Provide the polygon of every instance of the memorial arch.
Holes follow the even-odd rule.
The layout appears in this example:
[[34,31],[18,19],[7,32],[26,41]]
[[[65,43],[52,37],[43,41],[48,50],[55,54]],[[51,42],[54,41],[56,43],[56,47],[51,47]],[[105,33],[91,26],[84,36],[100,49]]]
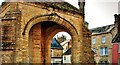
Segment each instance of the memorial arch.
[[[70,34],[72,38],[72,63],[92,63],[93,61],[93,53],[91,49],[91,34],[89,30],[87,28],[84,23],[84,14],[83,14],[78,11],[81,11],[68,3],[64,2],[58,3],[51,3],[29,2],[6,2],[8,3],[3,3],[1,13],[2,21],[1,26],[5,27],[1,30],[5,35],[5,37],[8,36],[8,38],[4,38],[3,41],[4,41],[3,46],[5,42],[7,45],[9,40],[9,44],[12,46],[9,48],[13,47],[11,48],[13,49],[8,49],[9,46],[4,48],[5,50],[1,52],[12,52],[11,55],[12,56],[6,56],[10,59],[4,59],[5,63],[9,62],[8,61],[12,63],[50,63],[50,44],[54,35],[61,31],[64,31]],[[8,30],[6,32],[5,30],[6,26]],[[5,53],[2,55],[10,55],[6,53]],[[14,44],[11,45],[13,42]],[[64,6],[64,7],[62,6],[63,4]],[[9,37],[10,39],[8,39]],[[11,60],[13,61],[10,61]]]
[[[23,33],[24,35],[25,37],[26,35],[26,41],[28,38],[28,42],[29,48],[28,47],[31,56],[32,55],[33,55],[31,60],[34,59],[34,61],[32,62],[38,63],[42,63],[47,62],[45,63],[50,63],[50,46],[52,39],[54,35],[61,31],[65,31],[69,33],[73,37],[73,41],[79,41],[77,39],[78,35],[76,30],[75,27],[74,27],[69,23],[63,19],[58,17],[59,16],[54,15],[56,16],[51,16],[50,18],[52,19],[48,20],[48,17],[50,16],[45,16],[36,18],[33,20],[28,22],[28,23],[29,24],[24,27],[26,28]],[[76,44],[74,42],[72,43]],[[31,49],[32,47],[33,49]],[[33,50],[33,52],[31,51]]]

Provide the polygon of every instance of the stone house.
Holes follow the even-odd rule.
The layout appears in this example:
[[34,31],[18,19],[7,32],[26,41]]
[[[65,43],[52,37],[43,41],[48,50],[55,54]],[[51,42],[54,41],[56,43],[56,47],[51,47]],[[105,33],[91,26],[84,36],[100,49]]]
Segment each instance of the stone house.
[[63,55],[63,64],[71,64],[71,59],[72,61],[71,56],[71,48],[69,48]]
[[60,43],[63,48],[63,53],[65,53],[70,47],[71,49],[71,40],[69,39],[67,40],[63,41],[65,42]]
[[99,64],[106,63],[104,64],[112,63],[112,42],[111,42],[116,31],[115,26],[114,24],[110,24],[112,25],[102,26],[104,27],[99,27],[91,29],[90,29],[92,33],[92,37],[91,40],[92,38],[91,44],[92,42],[92,48],[94,52],[95,52],[94,57],[96,63],[101,63]]
[[54,38],[51,43],[51,64],[57,63],[60,64],[62,63],[63,52],[63,48],[60,44],[56,39],[57,38]]
[[[72,61],[71,48],[70,48],[65,52],[63,54],[63,64],[65,64],[68,65],[66,64],[70,65]],[[94,55],[95,54],[92,50],[92,54]],[[93,65],[96,63],[90,63]],[[92,57],[90,58],[95,58],[93,57]],[[84,63],[82,64],[87,64],[85,63]],[[87,59],[87,58],[86,57],[86,59]]]

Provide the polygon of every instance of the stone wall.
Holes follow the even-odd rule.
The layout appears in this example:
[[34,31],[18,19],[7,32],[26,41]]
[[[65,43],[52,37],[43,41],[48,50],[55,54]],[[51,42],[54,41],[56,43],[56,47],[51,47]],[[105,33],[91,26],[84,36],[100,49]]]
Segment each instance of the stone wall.
[[[49,28],[49,25],[44,28],[44,25],[43,28],[41,30],[43,29],[45,33],[46,33],[44,36],[44,33],[41,37],[45,39],[40,41],[43,42],[46,44],[44,47],[45,52],[44,52],[47,58],[45,59],[47,60],[46,63],[49,63],[50,61],[46,59],[50,59],[50,44],[53,36],[58,32],[62,31],[66,31],[71,35],[72,39],[72,63],[92,63],[93,59],[92,54],[90,40],[91,37],[90,36],[91,33],[89,32],[87,28],[86,29],[83,23],[83,15],[76,13],[72,13],[70,12],[57,9],[53,9],[52,7],[47,7],[41,4],[41,5],[34,4],[32,3],[26,3],[22,2],[18,3],[9,3],[3,6],[3,7],[1,11],[3,12],[0,14],[3,19],[9,19],[9,21],[5,21],[8,23],[12,25],[11,21],[14,20],[15,22],[15,24],[14,23],[13,27],[15,26],[15,34],[13,33],[15,36],[15,47],[14,56],[15,54],[14,62],[17,63],[29,63],[31,58],[30,55],[32,52],[30,54],[29,43],[29,39],[31,35],[29,35],[30,31],[35,24],[41,23],[47,21],[56,23],[56,25],[52,27],[51,25]],[[6,24],[3,20],[2,22],[3,26]],[[38,49],[36,52],[39,51]],[[38,33],[37,31],[36,34]],[[87,61],[86,59],[87,57]]]
[[[92,48],[96,48],[96,53],[94,57],[95,57],[95,59],[96,63],[100,63],[100,61],[109,61],[107,62],[112,63],[112,37],[111,33],[107,33],[103,34],[93,35],[92,38],[96,38],[96,44],[92,44]],[[108,56],[101,56],[100,53],[100,48],[103,47],[107,47],[108,49]],[[106,42],[104,43],[102,43],[102,36],[105,36],[106,38]]]
[[53,56],[51,57],[62,57],[63,53],[63,51],[59,49],[53,49],[52,53],[53,51]]

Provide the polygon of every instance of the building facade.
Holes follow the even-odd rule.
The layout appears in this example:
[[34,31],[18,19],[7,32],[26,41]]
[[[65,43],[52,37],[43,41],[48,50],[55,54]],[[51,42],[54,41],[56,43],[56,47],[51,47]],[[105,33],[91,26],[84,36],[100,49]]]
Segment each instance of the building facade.
[[71,64],[72,59],[71,58],[71,48],[69,48],[63,55],[63,64]]
[[53,63],[58,64],[62,64],[63,52],[63,48],[60,44],[56,39],[57,38],[54,38],[51,43],[51,64],[55,64]]
[[112,42],[111,42],[113,38],[115,30],[115,25],[113,24],[111,25],[109,25],[105,26],[92,29],[91,28],[92,35],[92,39],[91,37],[92,41],[91,40],[92,44],[92,48],[94,52],[95,52],[94,57],[96,64],[100,63],[101,64],[106,63],[104,64],[112,63]]
[[63,48],[63,53],[65,53],[70,47],[71,49],[71,44],[70,46],[71,40],[69,39],[67,40],[63,41],[65,42],[60,43]]

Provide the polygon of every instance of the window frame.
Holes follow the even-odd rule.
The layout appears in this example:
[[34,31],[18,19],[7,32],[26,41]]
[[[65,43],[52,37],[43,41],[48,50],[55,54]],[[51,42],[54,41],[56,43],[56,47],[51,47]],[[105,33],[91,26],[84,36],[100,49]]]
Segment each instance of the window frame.
[[105,45],[106,41],[106,37],[104,36],[102,36],[102,43],[104,43]]
[[96,44],[96,38],[92,38],[92,44]]
[[105,55],[108,55],[108,49],[109,48],[105,47]]
[[64,56],[64,60],[66,60],[66,56]]
[[100,56],[103,56],[103,47],[100,47]]
[[108,54],[108,47],[100,47],[100,56],[107,56]]

